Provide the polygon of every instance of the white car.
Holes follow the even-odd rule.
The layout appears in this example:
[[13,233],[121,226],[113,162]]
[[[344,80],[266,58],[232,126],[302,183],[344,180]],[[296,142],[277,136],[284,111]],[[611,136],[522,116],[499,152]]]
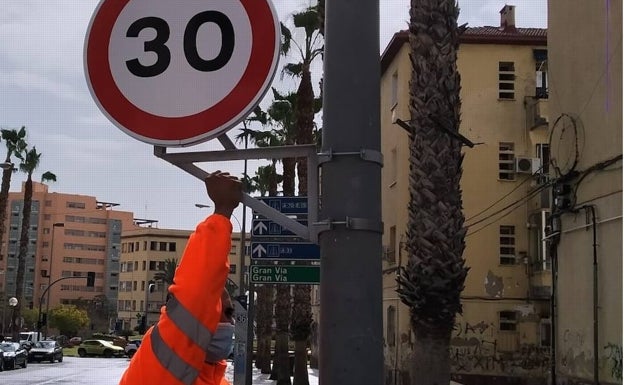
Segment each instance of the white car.
[[124,349],[126,354],[129,358],[132,358],[140,346],[141,342],[141,340],[132,340],[126,345]]

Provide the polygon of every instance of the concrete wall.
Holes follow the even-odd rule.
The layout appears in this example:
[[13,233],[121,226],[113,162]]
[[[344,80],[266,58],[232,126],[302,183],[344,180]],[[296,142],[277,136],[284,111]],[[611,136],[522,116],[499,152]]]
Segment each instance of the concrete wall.
[[[556,351],[557,382],[561,384],[585,383],[622,384],[622,176],[621,161],[607,169],[589,173],[579,185],[579,177],[572,181],[576,193],[576,207],[593,204],[597,217],[597,251],[596,255],[597,279],[594,280],[593,232],[585,210],[562,215],[560,224],[561,236],[557,247],[558,265],[556,329],[557,346]],[[553,154],[564,175],[569,171],[574,159],[578,160],[575,170],[582,172],[601,162],[622,154],[622,1],[569,0],[549,2],[549,66],[551,70],[551,83],[550,119],[555,143]],[[598,302],[594,304],[594,283],[597,287]],[[597,312],[597,329],[594,329],[594,308]],[[574,156],[578,142],[578,158]],[[593,338],[596,330],[598,339]]]

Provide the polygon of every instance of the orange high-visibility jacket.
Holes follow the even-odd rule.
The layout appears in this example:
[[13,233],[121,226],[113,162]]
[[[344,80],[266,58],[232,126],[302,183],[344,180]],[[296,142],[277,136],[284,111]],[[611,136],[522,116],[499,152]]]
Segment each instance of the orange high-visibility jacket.
[[121,379],[119,385],[224,385],[229,384],[224,378],[226,362],[212,363],[205,363],[206,352],[221,316],[221,297],[229,271],[228,255],[230,251],[232,225],[228,218],[214,213],[198,225],[194,233],[190,237],[178,267],[175,273],[174,283],[168,290],[172,297],[162,309],[158,323],[147,331],[143,338],[141,346],[136,352]]

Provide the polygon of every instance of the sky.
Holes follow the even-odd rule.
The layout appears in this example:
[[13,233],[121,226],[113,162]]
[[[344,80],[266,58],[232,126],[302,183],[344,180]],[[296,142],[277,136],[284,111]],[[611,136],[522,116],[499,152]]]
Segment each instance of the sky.
[[[57,177],[57,182],[49,182],[49,192],[95,196],[99,201],[119,203],[116,209],[133,212],[136,218],[156,220],[160,228],[192,230],[212,209],[198,208],[194,204],[211,204],[202,182],[184,171],[153,155],[153,146],[131,137],[112,124],[98,108],[88,89],[83,67],[83,49],[85,36],[91,17],[99,2],[95,0],[3,0],[0,4],[0,128],[18,128],[25,125],[28,133],[28,143],[35,146],[42,155],[39,167],[32,177],[37,182],[45,171],[52,171]],[[506,4],[516,5],[516,26],[545,28],[547,23],[547,0],[459,0],[460,11],[459,24],[467,23],[471,27],[500,24],[499,10]],[[380,0],[380,54],[396,32],[407,27],[409,0]],[[273,0],[280,21],[292,26],[291,14],[302,9],[308,4],[308,0]],[[221,163],[204,163],[200,166],[208,172],[220,169],[241,177],[243,170],[243,161]],[[221,150],[222,146],[215,140],[185,148],[181,151]],[[274,85],[283,90],[295,90],[296,82],[275,76]],[[11,191],[20,191],[25,175],[17,172],[13,177]],[[242,212],[240,208],[234,213],[234,231],[238,231]],[[251,176],[261,161],[249,161],[248,171]],[[227,133],[232,139],[239,131],[235,127]],[[0,143],[0,158],[5,158],[4,143]],[[260,106],[265,106],[271,101],[265,97]]]

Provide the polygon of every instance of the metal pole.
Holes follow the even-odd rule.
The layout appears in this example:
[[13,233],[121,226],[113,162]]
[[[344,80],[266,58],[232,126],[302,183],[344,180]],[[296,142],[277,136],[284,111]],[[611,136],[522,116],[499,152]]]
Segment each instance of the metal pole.
[[[245,249],[246,241],[245,243],[246,229],[246,212],[247,208],[244,203],[242,206],[242,220],[240,245],[239,274],[239,295],[245,295],[245,282],[244,278],[245,264]],[[247,167],[248,163],[246,158],[244,161],[244,168],[243,177],[245,181],[247,177]],[[245,137],[245,149],[247,149],[248,143],[247,137]]]
[[322,163],[322,206],[320,218],[319,237],[321,252],[320,370],[320,385],[384,384],[382,340],[382,282],[381,259],[382,251],[380,139],[379,0],[326,0],[326,31],[324,67],[323,136],[323,153],[329,155]]
[[[54,249],[54,243],[55,227],[64,227],[64,223],[58,222],[52,225],[52,234],[50,248],[50,258],[48,276],[48,287],[50,286],[52,277],[52,272]],[[46,317],[49,315],[50,295],[51,292],[48,290],[46,301]],[[41,302],[40,300],[39,314],[38,318],[39,318],[38,322],[42,323],[43,317],[42,319],[41,306]],[[46,321],[44,338],[47,338],[48,330],[48,323],[46,318]]]

